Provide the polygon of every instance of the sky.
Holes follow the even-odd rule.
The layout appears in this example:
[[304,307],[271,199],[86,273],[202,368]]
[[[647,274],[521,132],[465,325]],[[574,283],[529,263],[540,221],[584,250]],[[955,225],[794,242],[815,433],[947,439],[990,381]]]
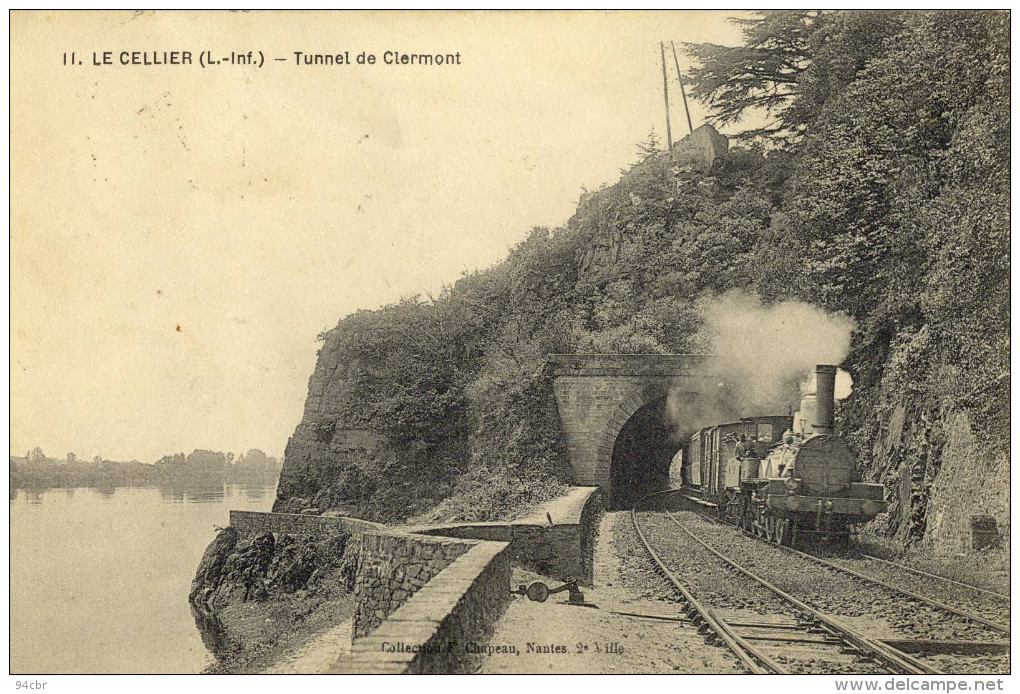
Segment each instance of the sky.
[[[558,226],[570,219],[582,191],[615,182],[653,128],[665,139],[659,40],[738,44],[740,33],[723,12],[558,13],[80,12],[16,12],[11,15],[10,451],[17,456],[38,445],[51,457],[78,456],[151,462],[165,454],[199,448],[239,451],[257,447],[279,456],[300,419],[321,333],[357,309],[372,309],[414,294],[437,291],[466,272],[491,266],[535,226]],[[122,52],[176,51],[217,56],[263,52],[265,65],[120,65]],[[375,65],[297,66],[293,52],[375,54]],[[384,52],[461,54],[460,66],[385,65]],[[673,139],[687,134],[669,44]],[[705,110],[691,102],[694,127],[704,122]],[[83,65],[63,64],[72,50]]]

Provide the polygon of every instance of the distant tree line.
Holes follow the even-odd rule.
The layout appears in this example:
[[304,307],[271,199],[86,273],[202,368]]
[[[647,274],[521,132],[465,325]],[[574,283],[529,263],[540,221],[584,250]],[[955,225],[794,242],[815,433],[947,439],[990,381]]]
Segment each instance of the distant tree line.
[[207,450],[196,450],[187,455],[180,453],[164,456],[151,465],[134,460],[127,462],[106,460],[97,455],[90,461],[79,458],[75,453],[68,453],[64,459],[47,457],[40,447],[35,447],[23,457],[10,456],[10,484],[12,488],[143,486],[155,485],[168,480],[186,480],[192,478],[230,482],[262,478],[275,479],[280,470],[280,461],[255,448],[239,455]]

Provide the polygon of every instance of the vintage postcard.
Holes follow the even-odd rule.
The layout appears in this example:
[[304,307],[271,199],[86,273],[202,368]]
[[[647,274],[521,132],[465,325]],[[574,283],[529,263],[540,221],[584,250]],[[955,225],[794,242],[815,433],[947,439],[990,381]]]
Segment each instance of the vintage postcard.
[[[1004,689],[1010,663],[1010,13],[1006,11],[721,10],[660,12],[13,11],[10,15],[10,686],[54,690],[53,675],[171,674],[823,674],[837,688],[930,689]],[[818,680],[786,677],[783,686],[806,689]]]

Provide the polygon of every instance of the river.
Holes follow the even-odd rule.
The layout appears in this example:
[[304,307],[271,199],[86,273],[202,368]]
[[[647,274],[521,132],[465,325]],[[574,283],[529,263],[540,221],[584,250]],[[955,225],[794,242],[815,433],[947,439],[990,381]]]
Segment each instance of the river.
[[275,494],[275,485],[267,481],[237,485],[208,482],[158,488],[11,490],[10,498],[10,672],[18,674],[95,673],[197,673],[214,660],[201,639],[187,600],[191,580],[204,550],[220,527],[229,524],[229,509],[270,511]]

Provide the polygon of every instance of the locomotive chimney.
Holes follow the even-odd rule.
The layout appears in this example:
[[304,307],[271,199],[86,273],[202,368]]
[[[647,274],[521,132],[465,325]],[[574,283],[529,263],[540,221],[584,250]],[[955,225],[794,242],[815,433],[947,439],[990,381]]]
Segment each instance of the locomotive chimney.
[[832,434],[834,426],[834,401],[835,379],[837,367],[833,365],[816,365],[816,414],[813,426],[815,434]]

